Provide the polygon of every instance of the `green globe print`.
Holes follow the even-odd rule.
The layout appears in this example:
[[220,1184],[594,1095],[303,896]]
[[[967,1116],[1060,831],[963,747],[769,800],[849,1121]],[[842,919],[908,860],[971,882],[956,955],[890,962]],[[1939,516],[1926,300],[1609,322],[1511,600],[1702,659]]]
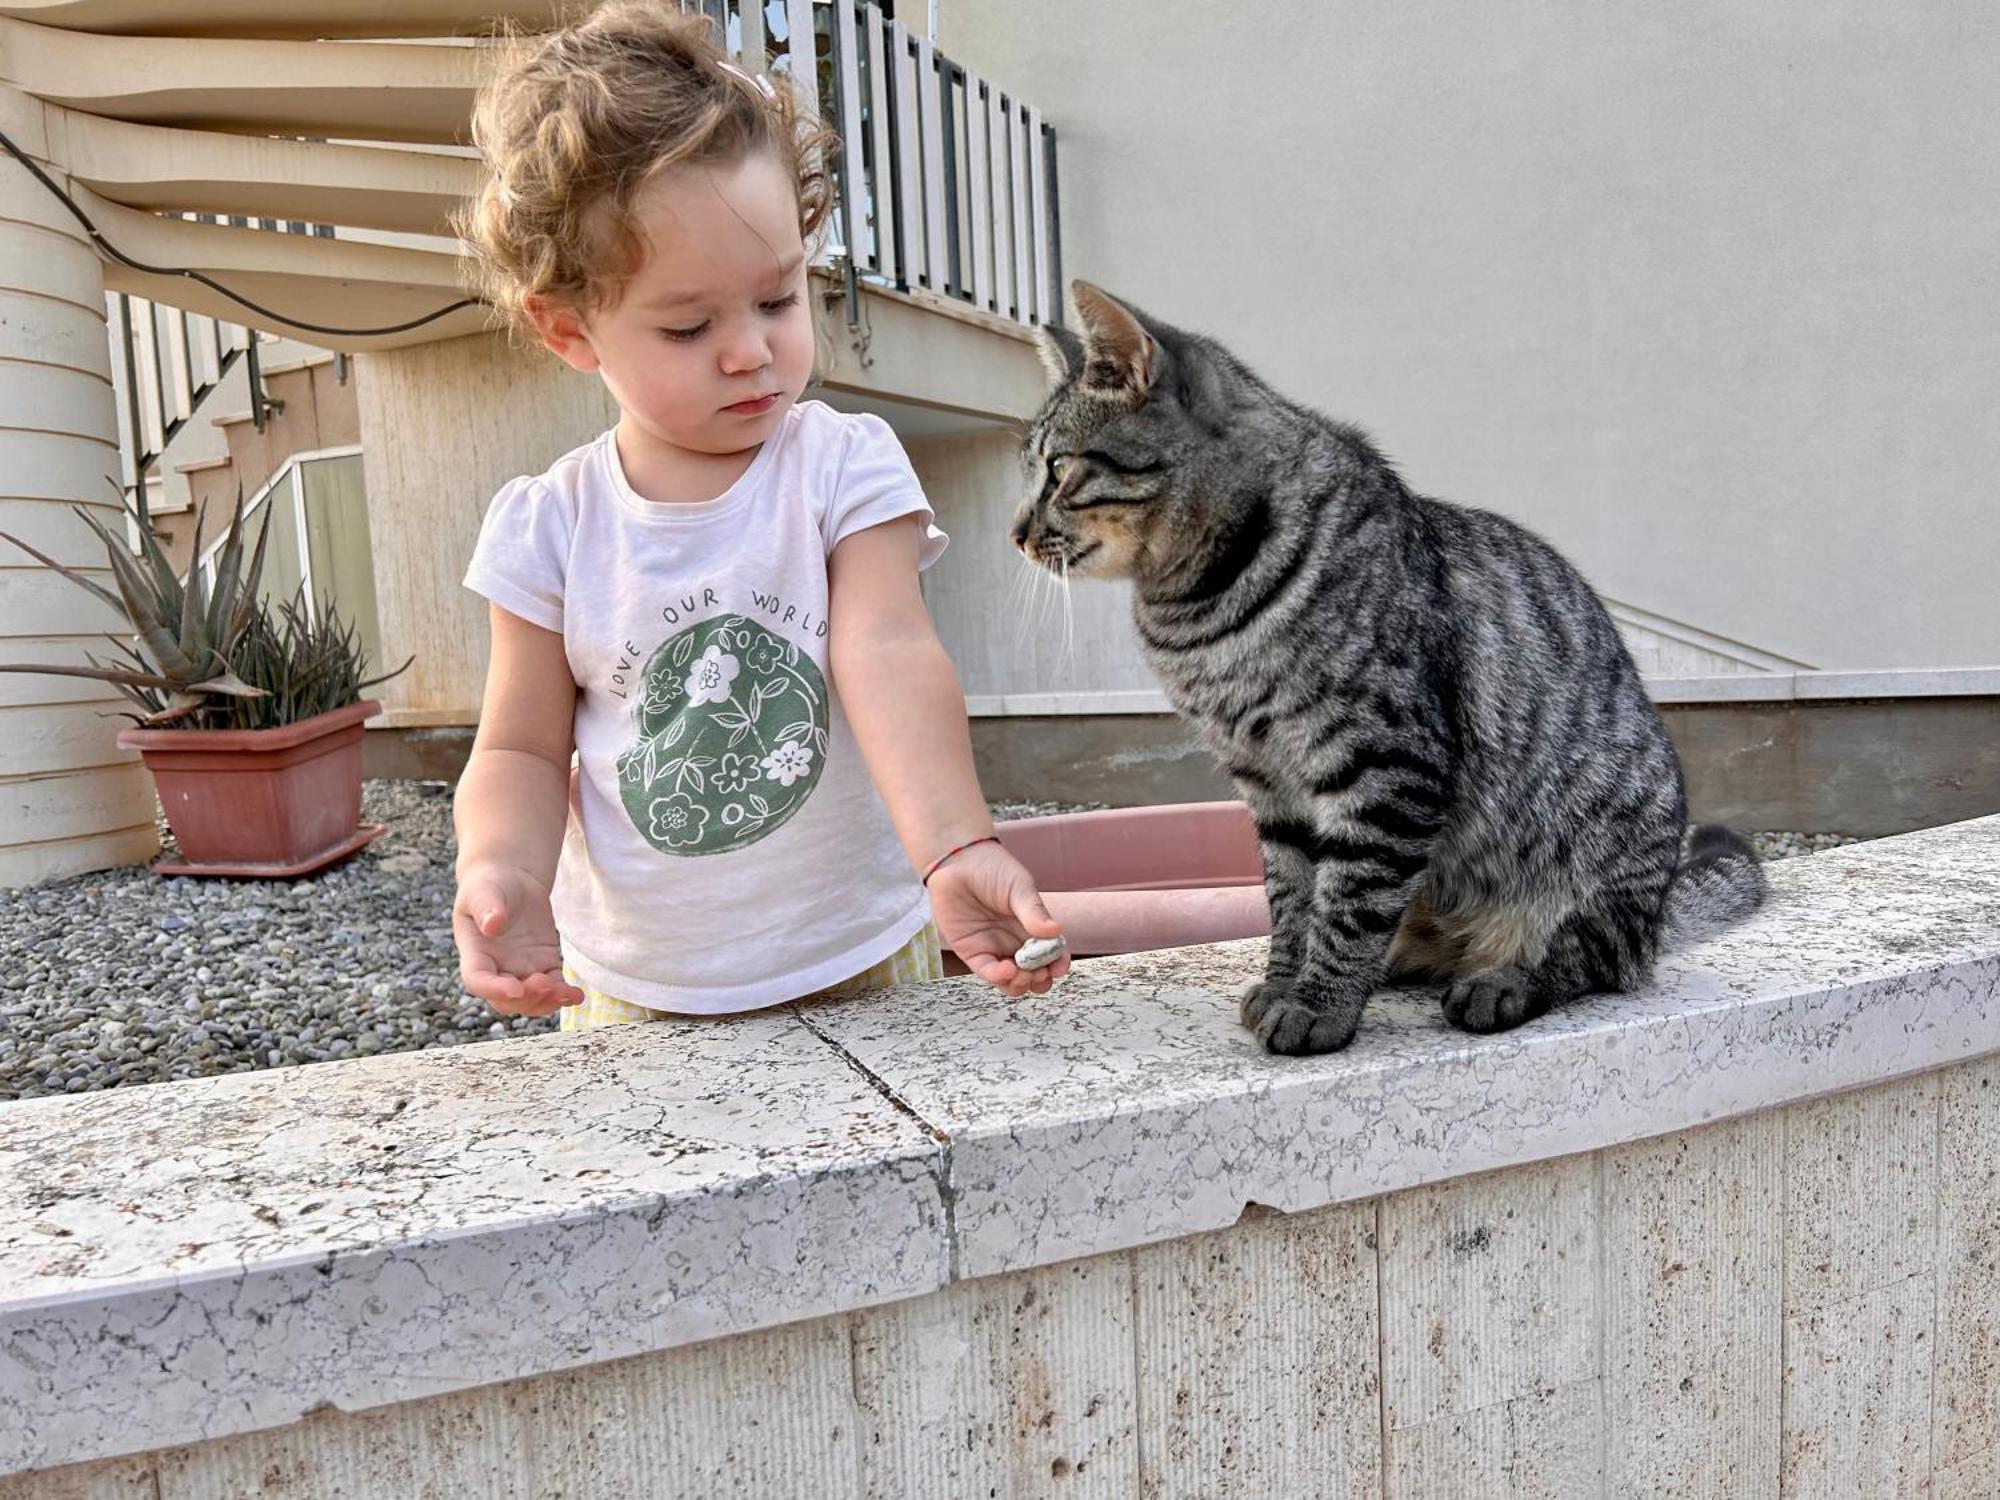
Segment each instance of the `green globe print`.
[[828,745],[828,696],[823,676],[811,658],[749,618],[730,614],[695,625],[664,642],[649,656],[638,689],[636,741],[616,761],[621,800],[638,833],[663,853],[687,857],[727,852],[755,843],[783,825],[805,804],[821,777]]

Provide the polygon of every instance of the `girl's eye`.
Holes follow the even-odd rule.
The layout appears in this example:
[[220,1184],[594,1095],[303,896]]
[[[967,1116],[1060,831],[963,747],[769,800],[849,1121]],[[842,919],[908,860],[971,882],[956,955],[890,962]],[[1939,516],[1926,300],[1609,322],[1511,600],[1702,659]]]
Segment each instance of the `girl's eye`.
[[774,314],[788,309],[796,305],[799,300],[799,293],[795,291],[781,298],[763,303],[762,307],[765,312]]
[[667,339],[679,342],[691,341],[705,331],[708,325],[705,320],[703,323],[687,328],[663,328],[658,331]]

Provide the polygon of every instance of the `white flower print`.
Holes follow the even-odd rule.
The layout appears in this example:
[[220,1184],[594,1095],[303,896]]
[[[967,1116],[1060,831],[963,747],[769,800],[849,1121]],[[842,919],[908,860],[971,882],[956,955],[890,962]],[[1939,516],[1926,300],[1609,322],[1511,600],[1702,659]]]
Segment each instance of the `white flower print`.
[[707,808],[696,805],[686,793],[677,792],[668,797],[654,800],[649,807],[652,838],[657,842],[663,842],[670,848],[698,844],[710,815]]
[[794,741],[788,741],[781,744],[761,761],[765,776],[787,788],[810,772],[813,752],[804,744]]
[[733,682],[740,673],[741,665],[737,657],[722,650],[720,645],[711,642],[692,668],[683,684],[691,706],[728,702],[733,692]]
[[648,714],[661,714],[671,707],[675,699],[676,684],[671,677],[662,675],[654,677],[647,682],[642,706]]
[[726,753],[721,757],[721,764],[712,778],[717,792],[725,795],[739,793],[759,778],[758,761],[754,753],[741,755]]

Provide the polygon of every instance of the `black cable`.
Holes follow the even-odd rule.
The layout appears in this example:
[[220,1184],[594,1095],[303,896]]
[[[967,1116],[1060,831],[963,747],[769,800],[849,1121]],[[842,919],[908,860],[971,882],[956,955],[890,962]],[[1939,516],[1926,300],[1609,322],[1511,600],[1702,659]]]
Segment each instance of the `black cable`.
[[113,246],[74,199],[14,142],[4,131],[0,131],[0,145],[35,176],[76,218],[102,253],[130,269],[147,274],[188,278],[268,320],[307,332],[340,337],[369,337],[393,335],[413,330],[470,306],[480,305],[484,299],[467,297],[418,318],[397,324],[368,328],[346,328],[309,323],[280,314],[234,292],[202,272],[193,269],[155,266],[136,260]]

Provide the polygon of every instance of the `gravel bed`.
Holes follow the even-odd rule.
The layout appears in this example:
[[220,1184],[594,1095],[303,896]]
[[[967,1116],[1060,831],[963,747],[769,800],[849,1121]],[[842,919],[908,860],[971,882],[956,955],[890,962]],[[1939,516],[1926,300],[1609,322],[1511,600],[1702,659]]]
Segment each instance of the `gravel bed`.
[[[554,1018],[505,1018],[460,991],[449,917],[453,897],[450,789],[445,783],[377,781],[364,786],[364,817],[387,824],[390,832],[343,865],[298,882],[161,879],[135,867],[0,892],[0,1101],[548,1032]],[[1756,834],[1766,858],[1787,857],[1850,841],[1837,835]],[[992,810],[1003,820],[1076,809],[1075,803],[997,803]]]
[[1767,861],[1820,852],[1860,841],[1854,836],[1835,834],[1811,834],[1791,832],[1757,832],[1749,835],[1761,858]]

